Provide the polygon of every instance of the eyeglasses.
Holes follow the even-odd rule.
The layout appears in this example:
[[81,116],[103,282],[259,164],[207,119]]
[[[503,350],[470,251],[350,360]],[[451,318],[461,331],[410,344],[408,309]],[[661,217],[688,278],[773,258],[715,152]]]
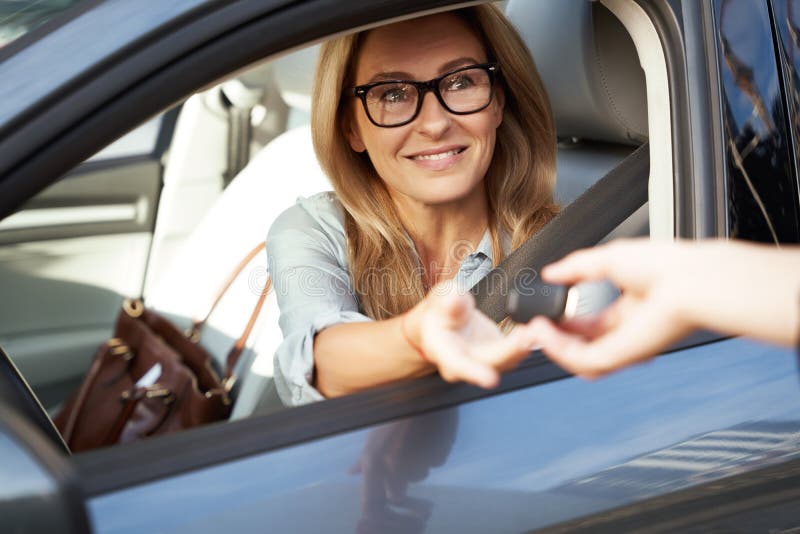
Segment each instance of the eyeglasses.
[[461,67],[428,81],[392,80],[376,82],[353,87],[353,95],[361,100],[368,118],[375,125],[381,127],[397,127],[410,123],[417,117],[422,106],[425,94],[429,91],[433,92],[443,107],[452,114],[465,115],[475,113],[484,109],[490,104],[493,94],[493,85],[500,66],[496,63],[489,63]]

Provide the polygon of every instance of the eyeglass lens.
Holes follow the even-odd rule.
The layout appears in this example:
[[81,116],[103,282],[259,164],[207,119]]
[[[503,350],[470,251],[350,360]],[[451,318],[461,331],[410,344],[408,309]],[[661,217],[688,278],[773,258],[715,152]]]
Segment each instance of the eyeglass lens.
[[[492,93],[491,80],[487,71],[482,68],[473,68],[454,73],[442,79],[438,85],[438,90],[446,107],[451,111],[457,113],[467,113],[479,111],[489,103]],[[385,83],[370,88],[366,94],[366,105],[371,118],[380,125],[389,126],[409,121],[415,116],[418,107],[419,91],[415,85],[408,83]]]

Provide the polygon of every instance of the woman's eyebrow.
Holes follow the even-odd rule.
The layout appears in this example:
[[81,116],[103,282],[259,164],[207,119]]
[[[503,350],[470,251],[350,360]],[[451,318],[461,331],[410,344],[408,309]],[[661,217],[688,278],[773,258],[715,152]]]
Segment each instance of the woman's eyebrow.
[[472,57],[463,57],[449,61],[441,66],[439,69],[439,75],[444,73],[462,66],[479,64],[479,61]]
[[391,80],[408,80],[414,78],[410,73],[398,71],[393,71],[391,72],[384,72],[378,73],[372,76],[367,83],[371,83],[376,81]]
[[[386,80],[409,80],[414,79],[413,75],[407,72],[397,71],[393,71],[389,72],[381,72],[373,75],[367,83]],[[480,63],[475,58],[469,57],[462,57],[446,62],[438,68],[439,75],[462,66],[476,64]]]

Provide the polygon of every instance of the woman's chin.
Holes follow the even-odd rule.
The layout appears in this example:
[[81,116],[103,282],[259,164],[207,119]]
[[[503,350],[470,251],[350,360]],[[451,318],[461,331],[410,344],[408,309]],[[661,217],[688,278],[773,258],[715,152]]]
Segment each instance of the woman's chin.
[[411,196],[420,202],[429,205],[449,204],[455,202],[466,199],[475,187],[464,187],[463,184],[448,184],[440,183],[438,184],[430,184],[429,186],[414,192]]

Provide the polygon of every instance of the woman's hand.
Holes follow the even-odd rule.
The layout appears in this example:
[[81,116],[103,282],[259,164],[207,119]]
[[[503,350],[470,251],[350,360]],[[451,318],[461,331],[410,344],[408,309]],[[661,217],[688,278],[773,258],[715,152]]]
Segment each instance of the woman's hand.
[[542,278],[551,283],[572,284],[593,280],[609,279],[622,291],[621,298],[597,315],[554,323],[542,317],[533,319],[535,339],[545,353],[560,366],[575,374],[588,378],[598,377],[631,364],[646,360],[697,329],[709,329],[733,335],[746,335],[773,342],[785,344],[796,342],[800,283],[800,249],[782,250],[770,246],[720,241],[663,243],[639,239],[620,241],[574,253],[542,270]]
[[534,340],[531,325],[518,325],[508,334],[504,334],[496,323],[476,308],[472,293],[460,291],[451,280],[434,286],[424,300],[409,312],[409,321],[412,340],[421,350],[428,361],[437,367],[442,378],[450,382],[461,380],[486,388],[495,387],[499,382],[501,372],[515,367],[530,351]]

